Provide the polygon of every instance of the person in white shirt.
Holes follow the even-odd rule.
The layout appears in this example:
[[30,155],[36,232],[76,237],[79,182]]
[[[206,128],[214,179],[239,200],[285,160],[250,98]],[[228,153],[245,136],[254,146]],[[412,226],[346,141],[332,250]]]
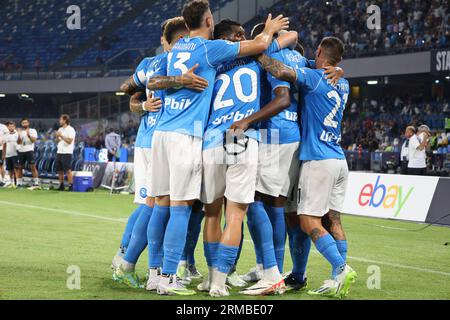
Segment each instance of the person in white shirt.
[[3,137],[3,151],[2,158],[3,156],[3,161],[6,165],[6,169],[8,172],[10,177],[11,185],[14,189],[16,186],[16,182],[18,162],[17,144],[18,136],[14,122],[7,122],[6,125],[8,129],[8,133]]
[[57,144],[57,153],[55,162],[56,170],[58,174],[60,185],[58,191],[65,191],[64,182],[64,173],[66,173],[69,186],[69,191],[72,191],[73,186],[72,163],[72,158],[74,149],[76,133],[74,128],[70,124],[70,119],[69,115],[64,114],[60,116],[59,122],[61,126],[55,135]]
[[7,127],[3,124],[0,124],[0,187],[3,187],[4,185],[5,171],[4,167],[3,152],[3,147],[5,136],[9,131]]
[[410,139],[416,132],[416,130],[414,126],[408,126],[405,130],[404,137],[405,135],[405,139],[401,148],[400,161],[401,159],[401,174],[405,175],[408,174],[408,170],[409,150],[409,143]]
[[18,153],[18,161],[19,165],[18,172],[18,186],[22,184],[23,170],[28,162],[32,173],[33,179],[33,184],[30,189],[39,189],[39,178],[37,169],[35,164],[34,151],[35,143],[38,137],[37,130],[30,128],[30,123],[28,119],[25,118],[21,120],[22,129],[18,129],[18,146],[20,146]]
[[409,153],[408,170],[408,174],[413,175],[426,175],[426,150],[428,146],[430,135],[431,137],[429,126],[423,125],[418,128],[418,133],[412,136],[409,141]]

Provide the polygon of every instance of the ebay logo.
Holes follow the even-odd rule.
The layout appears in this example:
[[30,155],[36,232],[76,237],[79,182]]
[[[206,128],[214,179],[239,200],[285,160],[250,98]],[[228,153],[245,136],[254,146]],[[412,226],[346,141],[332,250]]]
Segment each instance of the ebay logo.
[[361,190],[358,198],[358,202],[360,206],[365,207],[370,207],[377,208],[381,207],[387,209],[394,209],[395,211],[394,216],[397,217],[414,189],[414,187],[409,188],[409,190],[400,185],[386,185],[381,183],[381,176],[378,176],[376,181],[374,185],[369,183],[363,186]]

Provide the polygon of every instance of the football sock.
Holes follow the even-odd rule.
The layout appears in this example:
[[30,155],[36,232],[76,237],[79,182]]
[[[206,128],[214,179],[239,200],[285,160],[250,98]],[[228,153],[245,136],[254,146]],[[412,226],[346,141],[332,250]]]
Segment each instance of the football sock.
[[122,238],[120,247],[125,251],[129,244],[134,225],[136,221],[139,216],[141,211],[144,207],[146,205],[142,204],[140,204],[129,217]]
[[311,240],[309,236],[301,230],[300,226],[297,225],[291,228],[288,228],[289,244],[290,252],[293,264],[292,274],[294,275],[296,279],[300,281],[304,281],[306,273],[306,268],[310,251],[311,245]]
[[170,206],[170,217],[167,226],[163,244],[164,248],[163,267],[163,274],[176,274],[177,267],[182,255],[185,245],[189,221],[192,209],[192,206]]
[[248,220],[252,226],[252,230],[250,232],[253,238],[258,240],[255,243],[255,247],[259,250],[261,257],[261,262],[257,261],[257,264],[263,263],[263,269],[269,269],[273,267],[278,265],[274,249],[273,235],[273,231],[271,222],[265,210],[262,202],[254,202],[250,207],[248,214]]
[[216,264],[217,270],[221,273],[225,273],[223,274],[228,275],[229,272],[234,265],[238,253],[239,247],[237,246],[228,246],[221,243],[218,245],[217,256],[217,266]]
[[263,258],[262,247],[260,244],[261,240],[259,236],[259,232],[257,230],[258,225],[258,221],[263,224],[262,229],[266,230],[267,226],[265,224],[270,221],[267,216],[262,202],[257,201],[249,205],[247,216],[247,224],[252,240],[253,240],[256,258],[256,264],[263,264]]
[[286,240],[286,227],[285,216],[284,211],[285,213],[284,207],[278,207],[264,206],[271,222],[273,230],[273,242],[275,253],[276,258],[278,266],[280,272],[283,272]]
[[331,265],[333,269],[338,275],[344,269],[345,265],[345,261],[339,252],[334,239],[330,234],[326,234],[318,239],[315,243],[317,249],[325,258]]
[[218,242],[204,242],[204,253],[207,263],[208,267],[213,268],[217,267],[217,263],[219,244]]
[[[347,241],[345,240],[336,240],[336,245],[339,252],[344,260],[345,261],[346,261],[347,255]],[[335,278],[337,274],[335,269],[333,269],[332,272],[332,279],[334,279]]]
[[170,207],[167,207],[155,205],[152,216],[149,222],[147,230],[148,252],[149,258],[148,260],[149,264],[149,268],[158,268],[162,266],[163,252],[163,244],[165,232],[170,215]]
[[195,265],[195,258],[194,254],[200,234],[202,221],[204,217],[204,212],[200,211],[195,212],[193,211],[190,218],[189,223],[187,236],[186,243],[181,260],[187,261],[188,265]]
[[147,230],[149,221],[153,212],[153,208],[145,205],[135,223],[128,248],[127,248],[124,260],[130,263],[136,263],[139,257],[146,247],[147,245]]

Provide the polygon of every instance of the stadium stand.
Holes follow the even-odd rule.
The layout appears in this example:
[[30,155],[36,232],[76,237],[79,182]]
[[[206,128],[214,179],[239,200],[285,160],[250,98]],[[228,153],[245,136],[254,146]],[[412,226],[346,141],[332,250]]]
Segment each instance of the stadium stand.
[[[307,56],[313,56],[318,43],[325,36],[337,36],[344,40],[346,47],[346,58],[421,51],[450,46],[449,1],[433,0],[414,0],[410,1],[400,0],[367,1],[347,0],[328,1],[314,0],[299,1],[295,0],[283,0],[267,10],[260,10],[259,15],[246,25],[250,27],[263,20],[268,12],[284,14],[290,16],[291,26],[299,32],[299,37],[306,50]],[[365,11],[369,5],[378,5],[381,9],[381,30],[357,32],[360,26],[365,26],[368,16]]]

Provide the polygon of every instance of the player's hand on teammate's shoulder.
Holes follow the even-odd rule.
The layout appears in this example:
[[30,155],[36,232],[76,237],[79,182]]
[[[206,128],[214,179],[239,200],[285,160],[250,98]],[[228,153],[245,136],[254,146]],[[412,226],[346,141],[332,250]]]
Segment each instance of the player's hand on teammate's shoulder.
[[335,86],[338,82],[344,75],[344,71],[342,68],[338,67],[327,66],[326,68],[325,66],[325,71],[326,79],[329,80],[331,84]]
[[279,15],[275,18],[272,19],[272,14],[269,14],[265,25],[266,31],[267,31],[272,34],[274,34],[280,32],[281,30],[285,30],[289,29],[289,18],[287,17],[283,17],[283,15]]
[[196,90],[197,91],[203,91],[207,88],[209,84],[207,80],[195,74],[195,70],[199,67],[199,64],[196,64],[195,66],[190,69],[184,74],[182,76],[182,83],[183,87],[190,89]]

